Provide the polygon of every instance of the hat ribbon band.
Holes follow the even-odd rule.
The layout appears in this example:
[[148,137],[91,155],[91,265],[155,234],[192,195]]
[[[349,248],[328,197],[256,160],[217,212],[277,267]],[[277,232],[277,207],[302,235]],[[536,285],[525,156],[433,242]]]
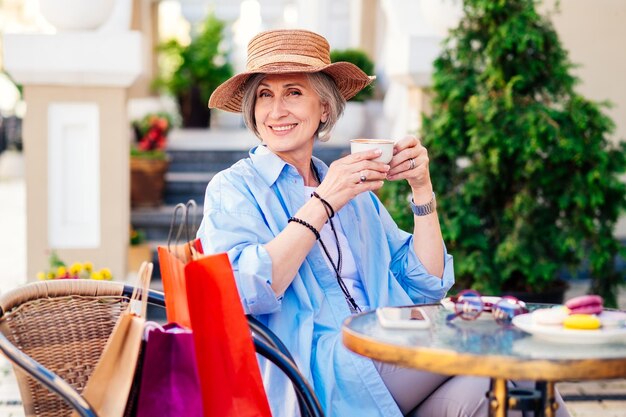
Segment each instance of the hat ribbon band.
[[247,71],[254,71],[266,65],[271,64],[289,63],[302,64],[315,67],[319,67],[329,65],[330,63],[318,58],[299,55],[287,54],[279,54],[255,59],[248,62]]

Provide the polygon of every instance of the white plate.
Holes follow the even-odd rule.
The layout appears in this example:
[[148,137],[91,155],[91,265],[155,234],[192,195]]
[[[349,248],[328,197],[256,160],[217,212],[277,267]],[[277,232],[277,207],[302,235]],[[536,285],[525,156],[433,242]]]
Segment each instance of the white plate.
[[517,327],[539,338],[553,342],[564,343],[594,344],[607,343],[626,343],[626,328],[615,328],[592,330],[584,330],[566,329],[559,325],[541,325],[532,322],[532,313],[519,315],[513,318],[512,323]]
[[[455,311],[454,304],[448,296],[447,298],[440,300],[440,304],[446,309],[451,311]],[[485,303],[495,304],[502,298],[497,296],[481,296],[482,301]],[[477,320],[492,319],[491,311],[483,311]]]

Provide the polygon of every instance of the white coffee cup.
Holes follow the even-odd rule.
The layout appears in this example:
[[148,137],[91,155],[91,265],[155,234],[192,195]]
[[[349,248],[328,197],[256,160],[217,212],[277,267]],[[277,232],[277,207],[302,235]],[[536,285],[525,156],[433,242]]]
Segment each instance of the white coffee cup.
[[376,149],[380,149],[383,153],[378,157],[372,160],[374,161],[384,163],[386,164],[390,162],[393,156],[394,141],[385,139],[350,139],[351,149],[351,153],[355,153],[370,150]]

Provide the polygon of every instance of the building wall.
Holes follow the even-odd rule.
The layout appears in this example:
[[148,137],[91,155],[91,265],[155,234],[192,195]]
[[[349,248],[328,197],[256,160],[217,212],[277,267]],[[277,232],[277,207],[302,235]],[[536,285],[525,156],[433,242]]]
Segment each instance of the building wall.
[[[560,12],[553,15],[552,20],[564,46],[569,52],[571,61],[579,66],[574,72],[582,80],[577,90],[588,98],[600,101],[608,100],[615,106],[606,112],[616,124],[614,140],[626,140],[626,56],[624,42],[626,35],[626,1],[622,0],[560,0]],[[549,0],[546,5],[548,9],[554,5],[555,0]]]
[[[616,128],[611,138],[616,141],[626,141],[626,55],[623,41],[626,37],[626,27],[623,23],[626,18],[626,0],[598,0],[591,2],[587,0],[560,0],[560,11],[552,15],[552,20],[563,45],[569,53],[570,60],[579,66],[574,71],[581,81],[577,90],[587,98],[598,101],[610,101],[613,107],[604,111],[612,118]],[[626,216],[622,216],[616,227],[615,234],[621,239],[626,238]],[[548,0],[543,9],[553,8],[555,0]]]
[[[100,244],[94,248],[66,248],[57,250],[60,257],[68,263],[90,261],[98,268],[109,267],[116,279],[124,279],[126,275],[126,261],[130,222],[129,207],[129,176],[128,127],[125,108],[127,93],[124,88],[98,87],[36,86],[27,85],[24,90],[25,98],[28,104],[28,114],[24,123],[25,171],[27,186],[27,238],[28,244],[27,275],[32,281],[38,272],[47,269],[50,244],[48,215],[50,198],[49,175],[49,133],[48,112],[51,103],[95,103],[99,109],[99,162],[100,200]],[[94,210],[90,205],[84,210]],[[72,167],[68,165],[68,172],[72,172]]]

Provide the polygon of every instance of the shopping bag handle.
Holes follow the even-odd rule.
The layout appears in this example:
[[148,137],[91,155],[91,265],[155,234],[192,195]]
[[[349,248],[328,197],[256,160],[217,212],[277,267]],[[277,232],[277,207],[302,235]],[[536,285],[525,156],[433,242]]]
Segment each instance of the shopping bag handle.
[[168,236],[167,245],[168,251],[172,253],[171,246],[173,232],[178,214],[179,210],[182,216],[180,224],[177,231],[174,243],[177,244],[179,240],[185,224],[186,224],[186,213],[187,215],[186,205],[182,203],[178,203],[175,207],[171,220],[170,225]]
[[[190,230],[195,230],[196,224],[197,203],[192,198],[185,203],[179,203],[175,206],[171,221],[168,235],[167,248],[169,252],[174,254],[185,263],[193,259],[197,259],[199,255],[193,244]],[[181,219],[176,235],[173,240],[174,231],[180,211]],[[183,246],[179,242],[184,231],[186,241]],[[182,255],[179,251],[187,245],[188,254],[183,251]],[[174,250],[172,250],[172,241],[174,244]]]
[[[147,313],[148,296],[148,292],[153,270],[153,263],[144,261],[141,265],[139,270],[138,277],[139,285],[134,286],[128,306],[129,311],[137,316],[145,318]],[[140,302],[140,308],[137,312],[137,306]]]
[[[184,217],[185,231],[186,243],[190,252],[192,261],[198,259],[199,255],[193,244],[193,240],[190,234],[190,229],[196,230],[196,222],[197,204],[194,199],[190,199],[185,205],[185,213]],[[189,219],[191,219],[191,228],[190,226]]]

